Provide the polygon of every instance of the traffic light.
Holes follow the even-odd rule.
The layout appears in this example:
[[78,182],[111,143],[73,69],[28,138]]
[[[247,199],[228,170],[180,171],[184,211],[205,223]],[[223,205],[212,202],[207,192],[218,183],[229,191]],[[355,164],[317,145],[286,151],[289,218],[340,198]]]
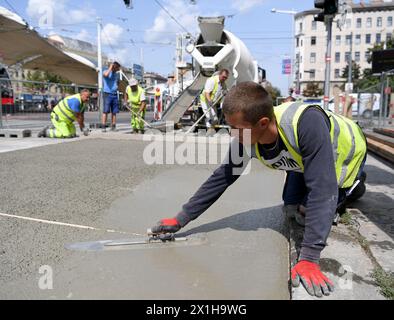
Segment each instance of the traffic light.
[[320,9],[321,12],[316,16],[315,17],[315,21],[324,21],[326,15],[334,15],[339,12],[338,11],[338,0],[315,0],[315,8]]
[[127,8],[131,9],[132,7],[132,0],[124,0],[124,2]]

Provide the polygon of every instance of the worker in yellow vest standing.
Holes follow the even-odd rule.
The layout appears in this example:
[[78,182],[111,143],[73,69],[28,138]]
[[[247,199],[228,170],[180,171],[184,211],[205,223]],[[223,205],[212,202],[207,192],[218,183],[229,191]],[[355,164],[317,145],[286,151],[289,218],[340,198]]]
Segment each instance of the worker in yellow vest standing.
[[146,101],[145,90],[141,87],[136,79],[131,79],[126,89],[125,98],[126,102],[130,106],[131,114],[131,124],[133,133],[144,133],[144,121],[146,110]]
[[81,131],[86,137],[89,133],[89,129],[85,128],[84,119],[84,113],[86,109],[86,104],[90,98],[90,91],[84,88],[81,93],[69,96],[60,101],[53,109],[51,116],[52,127],[46,127],[38,133],[38,137],[59,138],[72,138],[76,137],[76,129],[74,124],[74,120],[78,122]]
[[205,114],[206,124],[207,130],[210,131],[214,123],[218,121],[217,113],[215,109],[220,103],[222,99],[214,106],[213,104],[223,93],[226,89],[225,81],[229,78],[229,71],[226,69],[221,69],[218,73],[214,75],[207,80],[203,91],[200,96],[200,100],[202,109]]

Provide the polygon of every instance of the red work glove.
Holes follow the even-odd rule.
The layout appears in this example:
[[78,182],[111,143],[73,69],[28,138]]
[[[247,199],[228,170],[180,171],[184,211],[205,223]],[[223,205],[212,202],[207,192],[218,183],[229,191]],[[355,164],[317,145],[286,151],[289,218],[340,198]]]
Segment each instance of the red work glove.
[[322,297],[322,294],[327,295],[334,290],[334,286],[332,282],[322,273],[318,264],[304,260],[301,260],[292,268],[291,273],[291,279],[293,287],[298,287],[301,281],[304,287],[309,294],[313,296]]
[[177,232],[182,228],[176,218],[172,218],[170,219],[164,219],[158,222],[159,223],[150,229],[150,231],[148,228],[148,233],[154,234],[173,233]]

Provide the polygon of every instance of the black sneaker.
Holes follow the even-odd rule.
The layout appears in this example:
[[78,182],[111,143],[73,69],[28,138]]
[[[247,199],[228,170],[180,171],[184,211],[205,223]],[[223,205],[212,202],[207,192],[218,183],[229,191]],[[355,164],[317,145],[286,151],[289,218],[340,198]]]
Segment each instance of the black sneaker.
[[46,137],[46,132],[50,127],[51,126],[47,126],[41,130],[38,134],[37,136],[38,138],[45,137]]
[[117,131],[116,126],[117,125],[112,125],[111,127],[111,131],[117,132],[115,131]]
[[38,134],[37,136],[38,138],[45,137],[46,137],[46,129],[42,129]]

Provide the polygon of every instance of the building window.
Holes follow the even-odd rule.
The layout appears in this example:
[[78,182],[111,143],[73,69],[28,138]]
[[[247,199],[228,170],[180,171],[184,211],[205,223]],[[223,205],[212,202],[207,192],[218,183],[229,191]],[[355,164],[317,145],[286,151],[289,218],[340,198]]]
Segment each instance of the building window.
[[393,17],[387,17],[387,25],[388,27],[392,27],[393,25]]
[[370,57],[370,53],[371,52],[367,51],[365,53],[365,61],[367,61],[367,63]]
[[317,30],[317,21],[312,21],[312,30]]
[[303,26],[302,22],[300,23],[299,24],[299,32],[301,33],[303,30]]
[[376,43],[380,43],[381,41],[381,35],[382,34],[378,33],[376,35]]
[[362,26],[362,19],[361,18],[357,18],[356,22],[356,26],[357,28],[361,28]]
[[352,36],[353,35],[346,35],[346,45],[350,45],[351,44]]
[[316,53],[311,53],[310,56],[310,63],[316,63]]
[[348,62],[350,61],[351,57],[351,56],[350,52],[345,52],[345,61]]
[[371,34],[366,34],[366,36],[365,40],[366,44],[370,44],[371,42]]
[[361,43],[361,35],[356,35],[355,40],[355,44],[358,45]]
[[337,46],[340,46],[341,44],[341,37],[342,36],[338,35],[336,37],[336,42],[335,42]]
[[382,17],[378,17],[377,20],[377,27],[382,27]]
[[346,28],[351,28],[351,19],[346,19]]
[[298,49],[299,45],[299,39],[297,36],[296,41],[296,46]]
[[356,62],[360,62],[360,52],[355,52],[355,60]]
[[303,40],[301,39],[300,44],[301,48],[303,45]]
[[302,73],[300,73],[299,78],[302,79]]
[[340,63],[340,52],[336,52],[335,55],[335,61],[336,63]]
[[312,36],[311,39],[311,45],[313,45],[311,46],[316,45],[316,36]]
[[372,19],[370,16],[368,19],[367,17],[366,26],[367,28],[371,28],[372,26]]
[[310,79],[315,79],[315,73],[316,73],[315,69],[311,69],[309,73],[310,75]]
[[336,79],[340,78],[340,69],[335,69],[335,77]]
[[387,33],[386,36],[386,42],[393,40],[392,39],[392,33]]

